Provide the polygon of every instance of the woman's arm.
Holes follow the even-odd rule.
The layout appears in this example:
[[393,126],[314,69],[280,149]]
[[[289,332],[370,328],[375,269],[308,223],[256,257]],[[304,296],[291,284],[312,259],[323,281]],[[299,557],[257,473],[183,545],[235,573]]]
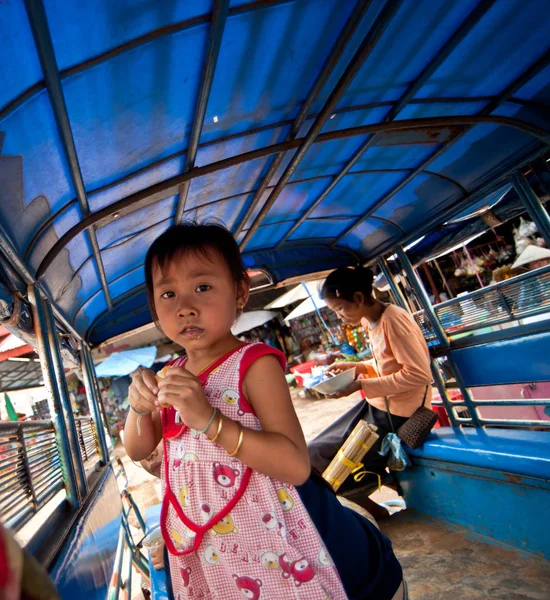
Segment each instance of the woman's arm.
[[[253,469],[273,478],[292,485],[299,485],[305,482],[309,476],[311,468],[305,439],[293,405],[283,372],[277,359],[272,354],[257,359],[247,371],[243,384],[243,390],[248,401],[254,409],[262,427],[262,432],[246,428],[244,432],[243,442],[238,455],[239,460]],[[240,428],[236,422],[224,417],[222,432],[216,443],[222,446],[226,451],[231,452],[236,448]],[[217,421],[211,425],[207,435],[211,438],[215,435],[217,428]]]
[[400,370],[390,375],[369,378],[361,381],[362,386],[366,396],[372,398],[410,391],[430,385],[432,378],[429,353],[426,343],[418,326],[405,314],[397,314],[387,321],[385,332],[396,361],[401,365]]

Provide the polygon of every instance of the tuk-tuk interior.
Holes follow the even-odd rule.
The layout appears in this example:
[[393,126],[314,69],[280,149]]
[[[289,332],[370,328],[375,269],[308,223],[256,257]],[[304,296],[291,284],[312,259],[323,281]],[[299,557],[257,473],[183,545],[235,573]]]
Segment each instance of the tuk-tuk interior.
[[[133,568],[149,579],[155,579],[128,526],[129,515],[137,512],[108,435],[91,350],[112,338],[150,323],[142,266],[147,248],[162,231],[184,219],[218,219],[236,235],[247,269],[264,272],[275,289],[344,266],[369,263],[387,278],[393,302],[412,311],[430,346],[434,383],[451,426],[436,429],[421,448],[411,452],[413,467],[398,475],[408,508],[384,525],[404,566],[413,598],[442,598],[453,592],[467,598],[543,598],[548,585],[550,482],[550,435],[547,418],[510,418],[507,407],[550,405],[550,398],[483,398],[471,389],[550,382],[550,265],[463,296],[433,305],[415,268],[414,244],[464,214],[482,214],[503,196],[523,207],[550,248],[550,220],[544,203],[550,195],[550,30],[546,0],[455,0],[439,3],[428,0],[238,0],[94,3],[29,0],[0,4],[0,310],[0,323],[37,348],[48,393],[51,421],[28,424],[0,423],[0,438],[10,449],[0,467],[0,517],[15,532],[43,517],[26,547],[48,568],[63,598],[132,596],[129,588]],[[64,370],[79,369],[85,382],[91,418],[79,424],[72,413]],[[61,492],[61,499],[45,518],[42,508]]]

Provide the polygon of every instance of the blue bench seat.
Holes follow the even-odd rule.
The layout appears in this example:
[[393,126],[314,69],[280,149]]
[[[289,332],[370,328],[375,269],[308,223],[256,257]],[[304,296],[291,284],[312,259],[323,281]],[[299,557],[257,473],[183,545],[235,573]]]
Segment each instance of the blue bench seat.
[[433,431],[424,445],[415,450],[409,450],[409,455],[414,458],[426,458],[499,471],[527,477],[550,479],[550,431],[535,431],[497,428],[491,429],[461,428],[444,427]]
[[488,429],[463,428],[455,429],[449,427],[435,430],[421,448],[409,451],[413,465],[399,474],[407,506],[421,513],[467,528],[475,535],[550,559],[550,437],[550,432],[500,428]]

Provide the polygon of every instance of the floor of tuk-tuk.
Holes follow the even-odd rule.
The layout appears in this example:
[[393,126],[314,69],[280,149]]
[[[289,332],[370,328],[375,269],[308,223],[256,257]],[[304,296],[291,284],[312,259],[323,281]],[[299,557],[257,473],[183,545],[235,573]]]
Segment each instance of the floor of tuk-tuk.
[[545,600],[549,597],[550,583],[550,565],[548,561],[529,556],[476,538],[462,528],[449,526],[439,521],[431,520],[423,515],[407,510],[396,514],[380,523],[381,530],[391,539],[395,552],[403,567],[411,600],[441,600],[449,598],[461,598],[467,600],[480,600],[490,598],[496,600]]

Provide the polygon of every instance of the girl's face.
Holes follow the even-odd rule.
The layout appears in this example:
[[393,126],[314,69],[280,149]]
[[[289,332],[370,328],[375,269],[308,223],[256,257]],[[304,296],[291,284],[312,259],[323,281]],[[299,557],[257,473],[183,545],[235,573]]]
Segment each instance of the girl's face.
[[354,326],[359,325],[363,316],[364,306],[362,302],[352,302],[338,298],[335,299],[329,298],[326,301],[327,306],[336,313],[338,317],[344,324]]
[[197,350],[210,347],[232,336],[230,330],[235,320],[238,307],[243,307],[248,297],[248,286],[244,284],[237,286],[224,259],[215,250],[211,250],[206,257],[201,254],[189,253],[176,255],[162,270],[158,264],[153,263],[152,279],[155,308],[162,329],[171,340],[189,350]]

